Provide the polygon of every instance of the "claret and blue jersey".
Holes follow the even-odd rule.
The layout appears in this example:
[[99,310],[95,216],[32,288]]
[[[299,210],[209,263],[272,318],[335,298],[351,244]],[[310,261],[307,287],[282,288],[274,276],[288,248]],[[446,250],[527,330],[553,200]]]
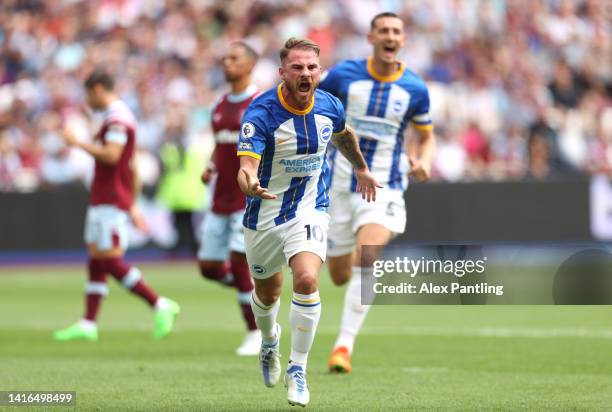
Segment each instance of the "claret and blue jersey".
[[258,197],[247,197],[247,204],[243,221],[245,227],[255,230],[261,230],[280,225],[303,213],[317,209],[326,211],[329,206],[329,192],[331,175],[327,160],[327,147],[333,133],[343,132],[345,125],[345,117],[343,105],[336,97],[324,91],[317,89],[309,106],[304,110],[297,110],[284,101],[280,85],[276,88],[270,89],[255,99],[244,114],[239,138],[238,156],[250,156],[260,160],[258,175],[261,185],[277,196],[275,200],[263,200]]
[[[347,124],[353,128],[359,137],[360,148],[373,175],[381,184],[391,189],[404,190],[407,186],[407,176],[408,166],[404,151],[404,132],[409,122],[418,129],[428,129],[433,127],[429,111],[429,97],[427,88],[423,80],[409,70],[401,63],[396,72],[389,76],[380,76],[373,68],[371,59],[343,61],[330,70],[322,81],[319,87],[329,92],[340,99],[345,107]],[[336,156],[336,150],[332,155],[333,190],[344,191],[356,191],[356,182],[351,164],[342,156]]]

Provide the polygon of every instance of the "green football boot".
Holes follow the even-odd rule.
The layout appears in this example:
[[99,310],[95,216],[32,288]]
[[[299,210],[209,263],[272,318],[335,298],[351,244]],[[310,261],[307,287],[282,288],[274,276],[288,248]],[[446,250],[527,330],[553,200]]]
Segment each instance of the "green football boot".
[[81,323],[78,322],[73,325],[63,329],[55,331],[53,335],[54,339],[58,341],[81,340],[93,341],[97,341],[98,339],[97,327],[92,328],[88,328],[84,327]]
[[159,340],[165,337],[172,331],[174,322],[176,317],[180,311],[179,305],[175,302],[167,298],[164,298],[166,303],[165,307],[161,308],[155,310],[155,314],[153,336],[154,340]]

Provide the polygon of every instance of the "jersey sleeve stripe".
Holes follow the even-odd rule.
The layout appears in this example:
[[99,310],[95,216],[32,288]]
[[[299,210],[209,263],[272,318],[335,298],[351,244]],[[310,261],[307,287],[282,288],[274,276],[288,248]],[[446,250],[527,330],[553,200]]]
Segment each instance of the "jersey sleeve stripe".
[[431,117],[429,113],[423,113],[425,114],[416,115],[411,118],[412,121],[418,123],[427,123],[431,122]]
[[238,151],[237,154],[237,156],[248,156],[254,158],[258,160],[261,160],[261,155],[258,154],[253,152],[247,151]]
[[413,122],[411,122],[413,127],[416,129],[421,130],[427,131],[428,130],[433,130],[433,124],[429,123],[430,124],[420,124]]
[[106,142],[112,142],[124,145],[127,143],[128,137],[126,132],[125,131],[111,130],[106,133],[105,138]]

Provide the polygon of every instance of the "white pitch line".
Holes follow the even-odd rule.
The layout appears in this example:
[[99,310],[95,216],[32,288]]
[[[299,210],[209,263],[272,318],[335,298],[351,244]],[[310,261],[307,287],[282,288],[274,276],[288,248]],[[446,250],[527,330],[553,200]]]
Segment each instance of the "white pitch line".
[[449,371],[449,369],[444,367],[405,367],[401,369],[401,371],[407,373],[445,373]]
[[[371,326],[367,325],[360,334],[368,335],[432,336],[449,336],[512,338],[578,338],[601,339],[612,339],[612,329],[560,328],[519,328],[497,327],[470,328],[434,327],[416,327],[404,326],[400,328]],[[0,330],[7,329],[53,330],[62,327],[67,322],[42,320],[0,321]],[[242,331],[240,323],[223,326],[217,325],[208,328],[193,324],[177,325],[177,332],[195,332],[199,331],[204,334],[208,332],[237,332]],[[152,327],[151,322],[144,321],[140,323],[117,323],[105,325],[103,321],[100,325],[100,332],[107,331],[150,331]],[[317,328],[319,333],[328,334],[337,334],[337,327],[325,326]]]
[[591,338],[612,339],[612,330],[606,329],[540,328],[503,328],[497,327],[475,328],[455,328],[433,327],[403,327],[400,329],[394,329],[386,327],[382,328],[373,326],[363,330],[363,334],[373,334],[371,335],[388,334],[418,336],[455,336],[496,337],[505,338],[509,337],[542,338],[562,337],[575,338]]

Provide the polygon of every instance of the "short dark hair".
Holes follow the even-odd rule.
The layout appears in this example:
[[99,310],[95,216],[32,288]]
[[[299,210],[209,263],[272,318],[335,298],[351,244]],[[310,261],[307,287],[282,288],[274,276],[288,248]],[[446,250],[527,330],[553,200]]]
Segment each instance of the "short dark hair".
[[399,15],[393,12],[382,12],[373,17],[370,24],[370,29],[372,30],[375,28],[377,20],[382,18],[389,17],[396,18],[400,19]]
[[301,38],[291,37],[285,43],[283,47],[280,51],[280,59],[282,63],[285,60],[292,49],[304,49],[304,48],[313,50],[318,57],[321,49],[318,44],[309,39],[305,38]]
[[259,59],[259,55],[255,49],[245,41],[241,40],[240,40],[233,42],[232,45],[237,45],[242,47],[246,52],[249,57],[250,58],[255,62]]
[[85,88],[90,89],[97,85],[101,85],[105,89],[109,91],[113,90],[114,86],[114,80],[112,76],[106,71],[102,69],[95,69],[86,79],[84,83]]

